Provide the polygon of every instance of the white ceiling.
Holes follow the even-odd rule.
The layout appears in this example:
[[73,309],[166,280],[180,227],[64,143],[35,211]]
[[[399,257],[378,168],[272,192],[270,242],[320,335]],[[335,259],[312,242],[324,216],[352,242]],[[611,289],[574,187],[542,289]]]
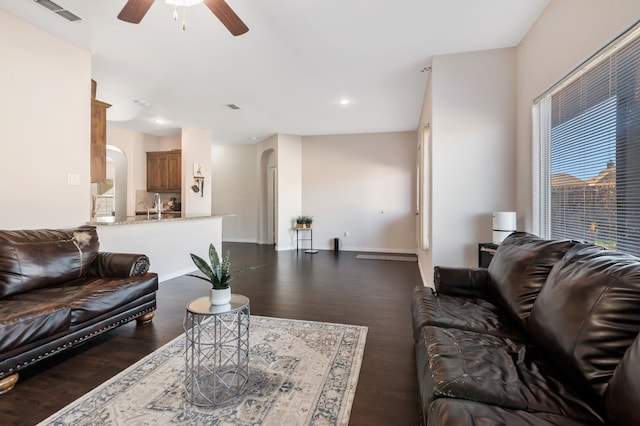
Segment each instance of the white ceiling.
[[[251,30],[245,34],[234,38],[203,3],[187,9],[187,31],[181,31],[179,22],[172,21],[173,7],[157,0],[139,25],[122,22],[116,18],[126,0],[52,0],[83,19],[78,23],[71,23],[30,0],[0,0],[0,9],[92,52],[92,78],[98,82],[98,98],[113,105],[108,112],[109,124],[155,135],[175,134],[182,127],[211,128],[214,143],[252,143],[276,133],[312,135],[404,131],[417,129],[428,72],[424,72],[434,55],[516,46],[550,1],[543,0],[226,0]],[[343,96],[353,101],[348,107],[337,104]],[[161,125],[152,122],[157,117],[169,122]],[[241,110],[230,110],[226,104],[240,105]],[[151,106],[141,106],[133,100],[148,102]]]

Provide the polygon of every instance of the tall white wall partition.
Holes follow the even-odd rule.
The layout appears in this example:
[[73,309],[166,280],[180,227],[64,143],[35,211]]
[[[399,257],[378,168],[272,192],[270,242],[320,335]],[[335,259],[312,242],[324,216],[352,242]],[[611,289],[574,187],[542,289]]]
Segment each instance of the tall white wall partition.
[[[0,71],[0,180],[2,184],[2,198],[7,208],[0,209],[0,225],[5,229],[75,226],[88,220],[90,213],[90,175],[89,156],[90,142],[91,54],[5,13],[0,10],[0,47],[2,65]],[[68,185],[69,175],[78,176],[79,185]]]
[[514,157],[516,81],[515,48],[494,50],[433,57],[428,96],[428,108],[423,109],[423,122],[430,122],[431,144],[431,244],[427,256],[433,265],[450,266],[477,266],[477,243],[491,241],[491,212],[497,210],[512,210],[515,203],[515,187],[513,177],[515,173]]

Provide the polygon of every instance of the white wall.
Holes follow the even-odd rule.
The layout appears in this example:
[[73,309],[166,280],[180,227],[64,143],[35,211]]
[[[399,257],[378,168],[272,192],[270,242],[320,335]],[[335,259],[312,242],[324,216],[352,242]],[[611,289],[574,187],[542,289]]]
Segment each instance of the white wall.
[[[343,250],[415,252],[415,170],[416,132],[400,132],[395,133],[348,135],[312,136],[302,137],[278,134],[255,145],[217,146],[213,148],[214,214],[233,213],[239,216],[226,218],[223,228],[224,241],[266,242],[266,174],[270,165],[278,168],[278,205],[279,213],[277,250],[295,249],[296,244],[293,224],[296,217],[302,214],[314,216],[314,248],[333,250],[333,238],[340,237]],[[349,232],[349,237],[343,236],[344,232]]]
[[[183,128],[181,132],[182,160],[183,181],[182,186],[182,206],[183,216],[206,215],[211,215],[211,186],[212,182],[211,163],[211,131],[207,129],[203,129]],[[193,167],[194,163],[200,163],[203,167],[203,173],[205,177],[203,190],[197,193],[190,189],[195,183],[193,176]]]
[[[110,226],[106,225],[97,227],[100,241],[100,250],[104,251],[146,254],[150,260],[150,270],[158,273],[160,282],[197,270],[188,253],[193,253],[207,259],[209,243],[213,243],[218,253],[222,253],[221,232],[223,218],[218,217],[187,220]],[[203,295],[207,290],[206,283],[203,282]]]
[[[90,53],[50,35],[5,13],[0,11],[0,161],[0,193],[5,208],[0,209],[0,227],[4,229],[71,227],[84,223],[90,216],[90,138],[91,58]],[[67,174],[80,175],[80,186],[67,186]]]
[[301,176],[302,170],[302,141],[300,136],[277,134],[277,199],[276,250],[289,250],[295,248],[294,233],[293,229],[296,217],[301,214],[302,204],[302,180]]
[[333,238],[340,238],[343,250],[358,251],[415,252],[416,244],[415,227],[416,195],[416,132],[399,132],[391,133],[321,136],[306,136],[302,138],[302,214],[314,216],[314,249],[333,249]]
[[131,130],[118,128],[108,127],[107,132],[107,144],[115,146],[122,150],[127,159],[127,215],[131,216],[135,215],[135,209],[143,210],[145,208],[136,206],[136,191],[146,191],[146,144],[148,140],[155,139],[155,137]]
[[246,145],[213,145],[212,150],[212,212],[217,215],[228,214],[233,215],[225,217],[222,235],[223,241],[244,242],[250,242],[255,243],[258,233],[258,179],[257,144],[250,144]]
[[268,186],[268,172],[269,168],[277,168],[277,145],[278,135],[273,135],[257,144],[256,160],[258,177],[257,189],[258,193],[258,206],[257,221],[258,225],[257,240],[258,244],[276,244],[274,236],[270,234],[271,228],[275,229],[276,227],[268,222],[272,215],[269,213]]
[[541,16],[524,38],[517,49],[517,67],[518,71],[517,90],[517,175],[516,207],[519,215],[523,215],[522,226],[527,231],[532,231],[532,127],[531,112],[533,100],[637,21],[640,17],[640,0],[564,0],[551,1]]
[[[432,198],[431,183],[433,178],[432,173],[432,158],[431,154],[433,142],[432,121],[433,123],[432,110],[432,94],[433,90],[432,77],[432,73],[429,71],[418,128],[417,143],[422,145],[424,151],[422,154],[422,163],[420,172],[422,180],[422,197],[421,213],[417,219],[422,221],[422,247],[418,247],[416,251],[422,280],[425,285],[432,285],[433,267],[431,252],[432,236]],[[424,130],[428,126],[428,133]]]
[[491,241],[491,212],[498,210],[511,210],[515,207],[514,163],[515,149],[513,141],[515,137],[515,49],[492,50],[434,57],[432,63],[431,101],[432,171],[431,209],[432,229],[430,254],[433,265],[450,266],[477,266],[477,243]]

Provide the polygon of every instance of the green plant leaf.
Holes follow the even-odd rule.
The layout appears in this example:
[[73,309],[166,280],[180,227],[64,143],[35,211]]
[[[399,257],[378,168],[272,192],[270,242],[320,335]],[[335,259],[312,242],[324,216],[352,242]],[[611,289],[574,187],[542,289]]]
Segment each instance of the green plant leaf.
[[227,277],[227,280],[230,275],[230,269],[231,265],[230,260],[230,253],[231,252],[227,251],[222,263],[221,272],[221,276],[223,277]]
[[213,289],[225,289],[229,287],[229,283],[236,278],[233,274],[248,270],[261,268],[266,266],[266,264],[262,265],[248,267],[244,267],[231,273],[230,251],[227,251],[221,262],[218,254],[213,244],[209,244],[209,253],[210,265],[203,259],[195,254],[191,254],[191,258],[200,271],[204,273],[207,278],[198,275],[188,274],[187,275],[207,281],[211,284]]
[[215,278],[214,274],[211,268],[204,259],[192,253],[190,255],[192,259],[197,268],[209,278],[209,281],[213,283]]
[[209,256],[211,264],[214,280],[214,288],[219,288],[220,285],[226,285],[222,278],[223,274],[222,273],[222,266],[220,262],[219,256],[215,247],[211,242],[209,248]]

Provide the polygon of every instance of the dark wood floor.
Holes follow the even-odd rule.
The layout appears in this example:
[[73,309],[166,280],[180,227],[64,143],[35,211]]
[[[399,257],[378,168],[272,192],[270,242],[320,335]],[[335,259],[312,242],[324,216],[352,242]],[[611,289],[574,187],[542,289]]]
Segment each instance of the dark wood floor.
[[[257,315],[368,326],[365,352],[349,425],[420,425],[419,407],[411,327],[410,298],[413,287],[421,282],[417,263],[411,262],[356,259],[356,252],[319,251],[316,255],[293,251],[275,252],[272,246],[234,243],[224,243],[224,250],[230,250],[233,268],[267,263],[265,268],[243,272],[232,284],[232,291],[248,296],[251,301],[251,313]],[[190,277],[181,277],[160,283],[156,315],[151,325],[127,324],[101,336],[82,346],[44,361],[21,373],[19,382],[11,392],[0,396],[0,425],[34,425],[180,334],[186,301],[208,294],[207,283]]]

